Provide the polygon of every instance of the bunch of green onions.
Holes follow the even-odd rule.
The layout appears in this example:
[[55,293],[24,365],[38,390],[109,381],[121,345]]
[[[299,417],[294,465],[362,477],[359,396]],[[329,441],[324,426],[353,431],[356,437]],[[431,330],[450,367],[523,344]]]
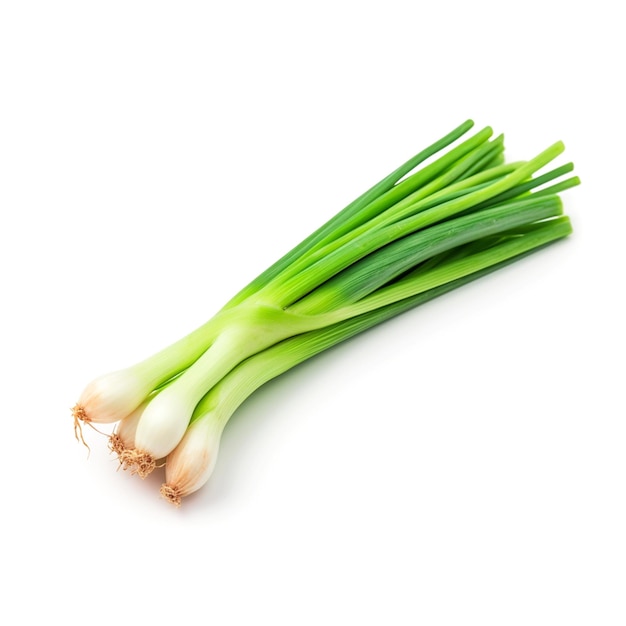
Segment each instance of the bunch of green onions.
[[214,469],[223,429],[238,406],[262,384],[318,353],[396,315],[499,268],[572,233],[569,219],[562,214],[560,192],[579,183],[578,177],[564,177],[574,169],[571,163],[537,174],[565,150],[559,141],[528,161],[505,163],[503,136],[493,138],[489,127],[461,140],[474,125],[471,119],[422,151],[355,200],[240,291],[200,328],[138,364],[97,378],[86,387],[73,411],[76,436],[82,439],[81,424],[117,423],[109,443],[124,468],[145,478],[157,465],[166,465],[162,495],[175,504],[204,485]]

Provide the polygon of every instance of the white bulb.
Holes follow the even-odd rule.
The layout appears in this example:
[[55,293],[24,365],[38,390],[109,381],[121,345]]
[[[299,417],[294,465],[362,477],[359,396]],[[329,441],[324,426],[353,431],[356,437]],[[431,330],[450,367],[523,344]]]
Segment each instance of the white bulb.
[[146,385],[131,369],[125,369],[100,376],[89,383],[82,393],[74,410],[78,417],[86,422],[101,423],[112,423],[123,419],[136,409],[145,398],[150,389],[146,390]]
[[211,413],[191,423],[182,440],[172,453],[166,458],[166,481],[161,490],[162,495],[178,506],[182,498],[198,490],[209,480],[216,464],[224,422],[216,420]]
[[166,457],[176,446],[182,438],[189,423],[195,404],[188,396],[178,393],[176,389],[168,388],[159,393],[154,399],[150,401],[139,420],[135,435],[135,450],[150,454],[155,460]]

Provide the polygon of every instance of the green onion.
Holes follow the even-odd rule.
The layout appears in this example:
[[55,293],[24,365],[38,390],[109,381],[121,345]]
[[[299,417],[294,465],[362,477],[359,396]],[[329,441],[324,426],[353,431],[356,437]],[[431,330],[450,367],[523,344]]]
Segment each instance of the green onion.
[[496,269],[571,233],[570,220],[562,215],[562,203],[558,193],[579,183],[577,176],[557,181],[574,169],[569,164],[535,175],[564,151],[560,141],[526,162],[504,163],[504,137],[491,138],[492,130],[488,127],[459,142],[474,124],[467,121],[393,171],[242,289],[205,324],[168,348],[129,368],[100,377],[87,386],[73,411],[77,434],[82,423],[119,423],[109,444],[125,468],[144,477],[165,458],[167,482],[162,491],[174,503],[206,482],[213,468],[223,428],[235,409],[260,385],[310,357],[374,325]]

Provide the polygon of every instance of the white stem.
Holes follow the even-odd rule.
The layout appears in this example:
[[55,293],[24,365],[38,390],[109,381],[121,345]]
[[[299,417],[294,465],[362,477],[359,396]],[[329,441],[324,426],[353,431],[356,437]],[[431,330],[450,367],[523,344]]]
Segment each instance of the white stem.
[[209,414],[200,419],[194,421],[189,427],[180,443],[167,458],[165,470],[166,482],[161,492],[179,506],[181,498],[196,491],[207,483],[215,467],[217,459],[221,438],[225,423],[217,414]]

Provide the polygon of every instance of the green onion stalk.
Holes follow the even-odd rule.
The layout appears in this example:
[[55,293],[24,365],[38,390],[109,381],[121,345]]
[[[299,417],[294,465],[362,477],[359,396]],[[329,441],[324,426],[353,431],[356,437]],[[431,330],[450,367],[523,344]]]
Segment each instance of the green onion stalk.
[[306,359],[377,324],[567,236],[572,230],[558,194],[579,183],[578,177],[562,178],[573,170],[571,163],[537,174],[565,150],[559,141],[528,161],[505,164],[503,136],[493,138],[489,126],[463,140],[474,124],[468,120],[385,177],[243,288],[200,328],[137,365],[96,378],[86,387],[73,411],[77,431],[83,423],[118,423],[110,444],[125,468],[145,477],[164,459],[167,479],[162,491],[174,504],[206,482],[213,468],[222,431],[234,411],[256,388]]

